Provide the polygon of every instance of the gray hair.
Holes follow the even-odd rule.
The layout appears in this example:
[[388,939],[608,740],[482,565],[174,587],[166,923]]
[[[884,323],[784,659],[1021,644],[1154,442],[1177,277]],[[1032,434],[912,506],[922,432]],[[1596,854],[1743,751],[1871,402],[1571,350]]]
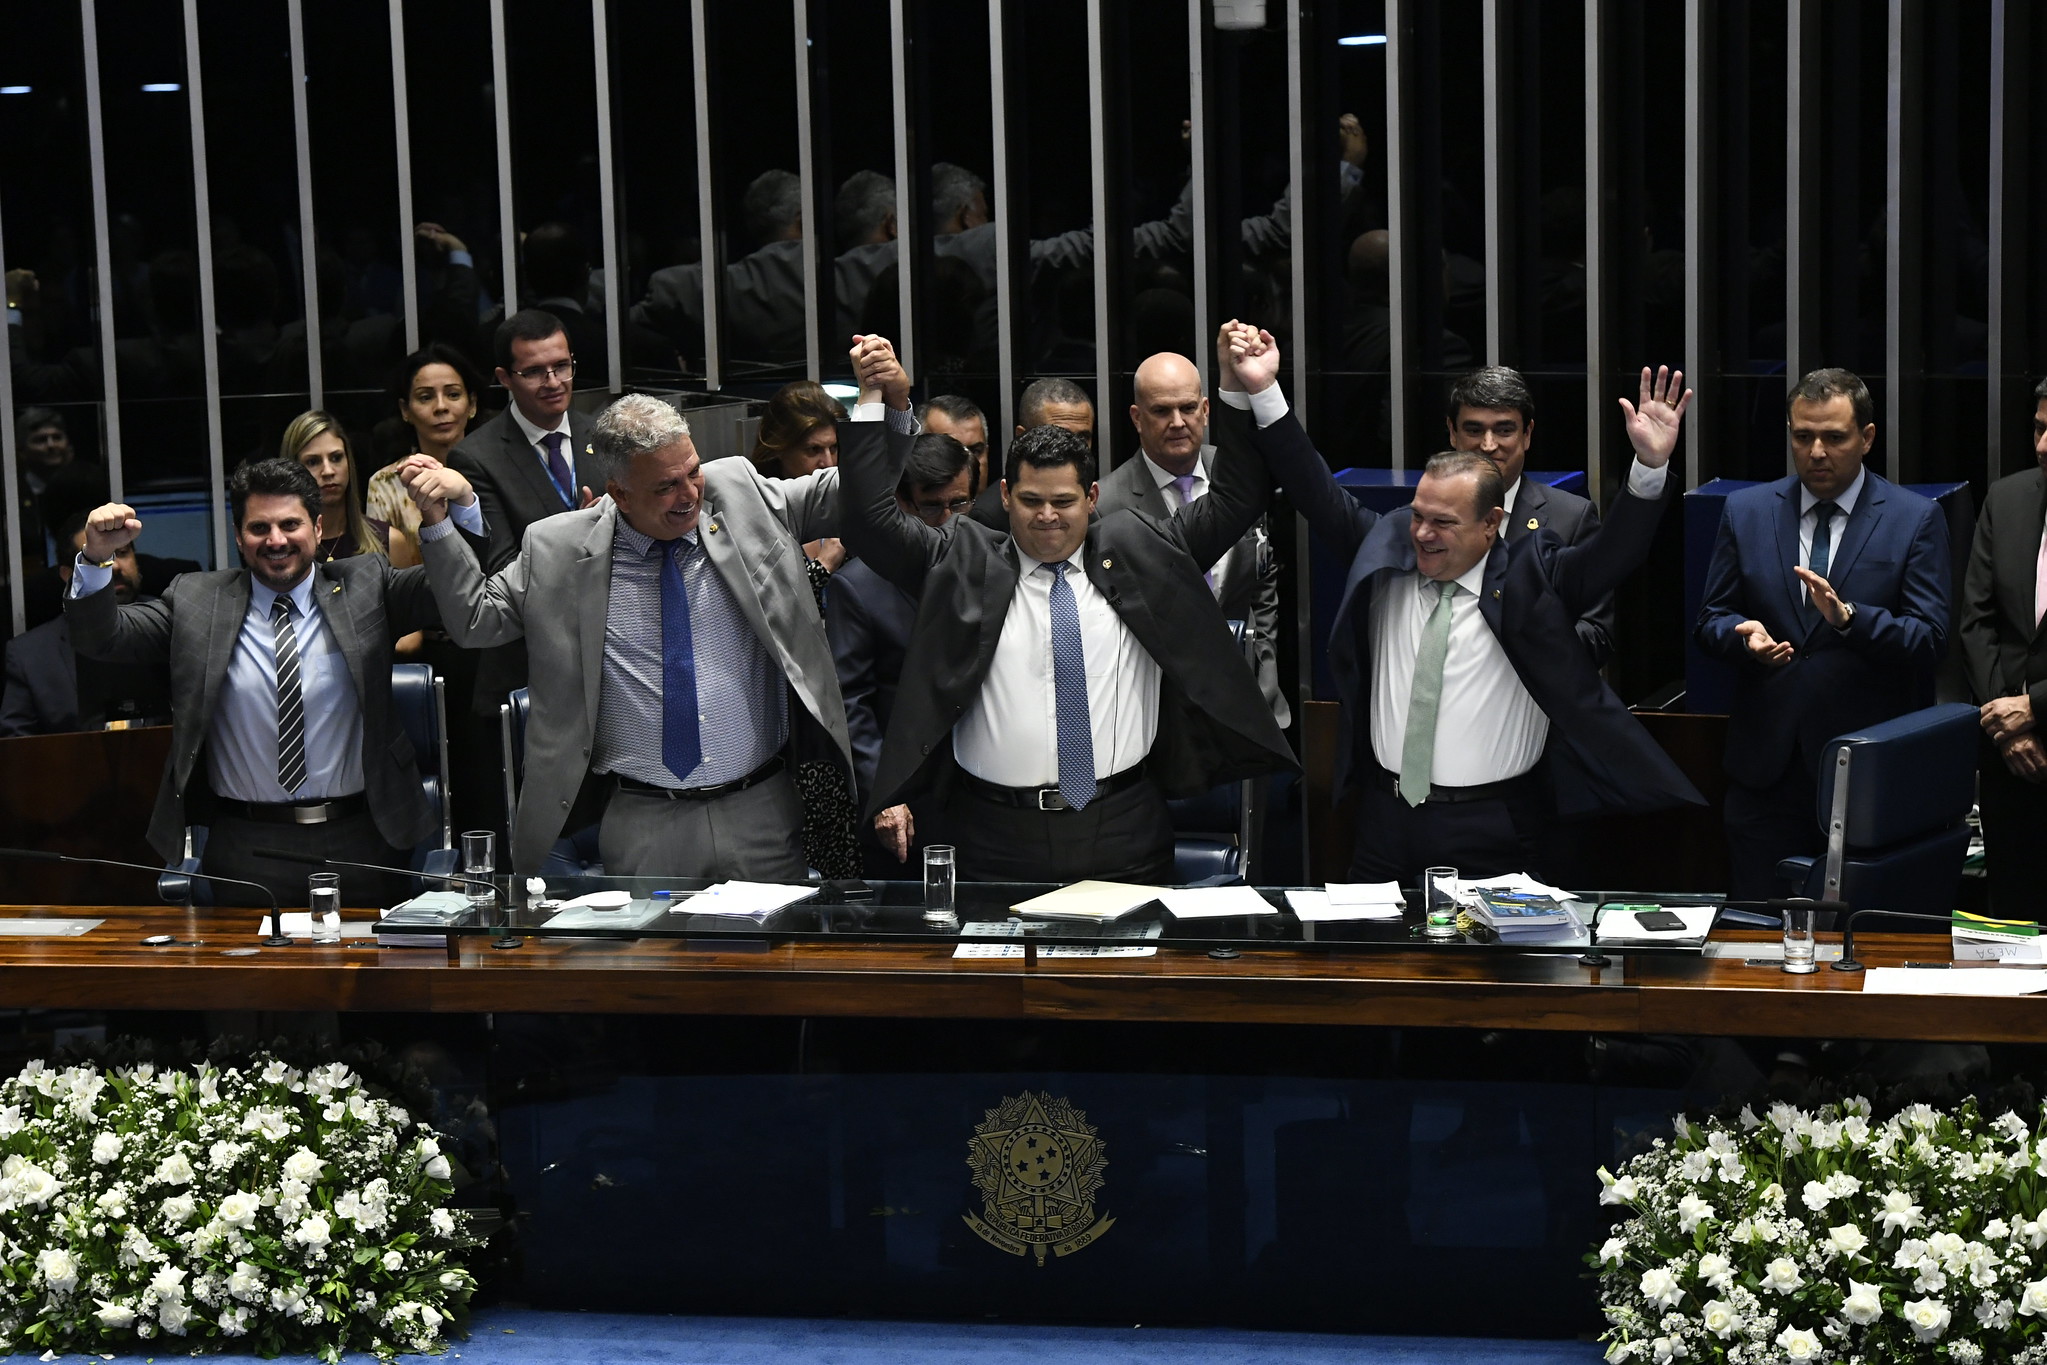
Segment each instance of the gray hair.
[[986,193],[987,183],[968,169],[949,163],[936,163],[932,169],[932,205],[935,224],[944,224],[960,213],[971,203],[976,193]]
[[862,170],[851,175],[840,187],[834,201],[834,228],[839,249],[843,251],[864,241],[897,209],[894,181],[888,177],[872,170]]
[[757,246],[775,239],[802,218],[801,182],[797,174],[781,169],[770,169],[750,182],[743,201],[743,212],[748,233]]
[[645,394],[627,394],[609,405],[596,419],[591,446],[583,461],[591,476],[582,481],[594,490],[603,490],[611,481],[627,487],[626,470],[633,459],[643,453],[663,449],[690,436],[687,420],[678,409],[664,400]]

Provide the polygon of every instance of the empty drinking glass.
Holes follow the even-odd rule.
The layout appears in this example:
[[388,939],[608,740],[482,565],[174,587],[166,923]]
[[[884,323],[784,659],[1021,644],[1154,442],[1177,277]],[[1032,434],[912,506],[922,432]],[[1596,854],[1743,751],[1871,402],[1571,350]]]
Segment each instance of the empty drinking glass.
[[1424,870],[1424,935],[1430,938],[1453,938],[1458,936],[1457,921],[1459,913],[1459,885],[1457,868],[1449,867],[1432,867]]

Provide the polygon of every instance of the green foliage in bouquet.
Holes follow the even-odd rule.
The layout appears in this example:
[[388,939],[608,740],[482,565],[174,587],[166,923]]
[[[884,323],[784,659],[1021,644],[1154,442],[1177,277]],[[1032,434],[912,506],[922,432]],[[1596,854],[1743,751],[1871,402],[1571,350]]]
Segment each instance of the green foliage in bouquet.
[[266,1051],[231,1066],[212,1060],[172,1066],[32,1063],[0,1085],[0,1348],[103,1352],[153,1341],[153,1349],[195,1353],[233,1343],[272,1355],[304,1352],[332,1361],[346,1351],[439,1351],[449,1319],[463,1310],[476,1282],[454,1256],[473,1241],[464,1217],[445,1208],[453,1172],[434,1135],[340,1061],[301,1070]]
[[1920,1102],[1877,1122],[1868,1100],[1853,1098],[1807,1111],[1779,1104],[1760,1119],[1747,1107],[1735,1119],[1677,1120],[1675,1135],[1624,1164],[1618,1177],[1601,1168],[1602,1202],[1629,1211],[1602,1247],[1591,1255],[1607,1323],[1608,1361],[1852,1362],[1949,1361],[2047,1365],[2047,1148],[2041,1123],[2008,1111],[1986,1122],[1973,1098],[1944,1111]]

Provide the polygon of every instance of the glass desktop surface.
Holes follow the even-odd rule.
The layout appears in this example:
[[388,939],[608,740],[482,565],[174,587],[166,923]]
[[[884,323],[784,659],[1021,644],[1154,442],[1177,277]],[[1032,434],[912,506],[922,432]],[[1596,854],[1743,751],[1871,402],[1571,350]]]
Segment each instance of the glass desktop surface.
[[[1283,887],[1255,888],[1277,914],[1180,919],[1155,901],[1109,921],[1078,921],[1018,913],[1013,906],[1059,888],[1059,883],[958,882],[954,893],[958,926],[926,923],[922,881],[827,882],[787,883],[815,888],[817,894],[776,911],[760,922],[690,911],[689,900],[712,883],[687,878],[582,876],[547,877],[547,900],[562,902],[596,891],[627,891],[638,902],[668,891],[678,906],[651,919],[622,913],[617,928],[605,924],[601,915],[588,916],[574,927],[545,927],[561,906],[535,907],[520,887],[504,909],[453,928],[380,924],[378,933],[575,939],[686,939],[712,950],[718,941],[935,944],[1029,942],[1042,946],[1130,945],[1249,952],[1263,949],[1581,954],[1591,946],[1585,934],[1564,942],[1526,943],[1479,935],[1434,939],[1424,937],[1419,890],[1406,887],[1407,908],[1402,920],[1302,921],[1290,910]],[[1696,905],[1722,903],[1717,895],[1582,890],[1573,904],[1584,919],[1601,903]],[[1607,954],[1697,956],[1699,945],[1601,945]],[[499,878],[500,896],[512,886]]]

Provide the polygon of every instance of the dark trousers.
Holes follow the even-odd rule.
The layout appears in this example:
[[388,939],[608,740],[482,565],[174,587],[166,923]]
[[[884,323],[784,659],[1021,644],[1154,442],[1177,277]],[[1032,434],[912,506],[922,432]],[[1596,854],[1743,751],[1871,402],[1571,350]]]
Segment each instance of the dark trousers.
[[2047,921],[2047,784],[2034,784],[2009,772],[1993,744],[1986,737],[1981,744],[1979,763],[1979,800],[1992,914],[2002,917]]
[[1782,858],[1823,855],[1826,839],[1816,812],[1817,792],[1813,778],[1797,759],[1775,785],[1767,788],[1751,788],[1730,780],[1724,801],[1723,818],[1729,853],[1729,897],[1736,900],[1767,900],[1793,893],[1775,871]]
[[1373,764],[1366,768],[1358,809],[1357,839],[1349,877],[1353,882],[1392,882],[1418,886],[1427,867],[1452,866],[1468,879],[1522,871],[1544,878],[1554,858],[1554,811],[1545,769],[1540,767],[1504,785],[1500,794],[1466,801],[1429,800],[1412,807],[1394,791],[1394,776]]
[[1084,810],[1044,811],[1009,806],[977,796],[956,785],[950,807],[957,844],[957,876],[971,881],[1068,883],[1088,879],[1157,884],[1174,883],[1173,828],[1165,799],[1153,781],[1145,780],[1090,802]]
[[[213,818],[201,864],[202,872],[256,882],[269,888],[283,908],[303,908],[307,903],[307,876],[326,870],[340,874],[344,908],[388,908],[410,895],[407,879],[349,868],[324,868],[261,857],[254,850],[271,849],[304,856],[341,859],[403,867],[409,865],[410,853],[388,845],[376,829],[373,815],[366,812],[316,825],[270,823],[218,812]],[[252,890],[218,886],[211,888],[216,905],[261,904]]]

